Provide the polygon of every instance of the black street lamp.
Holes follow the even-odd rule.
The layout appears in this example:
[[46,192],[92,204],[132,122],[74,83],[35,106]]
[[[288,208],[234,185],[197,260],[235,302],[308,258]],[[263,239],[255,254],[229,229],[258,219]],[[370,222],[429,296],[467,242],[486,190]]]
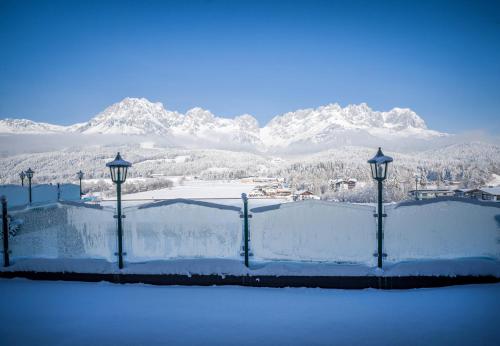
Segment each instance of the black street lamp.
[[26,176],[25,172],[24,171],[21,171],[20,175],[19,173],[19,176],[21,180],[21,186],[24,186],[24,179]]
[[378,184],[378,210],[376,215],[378,218],[378,229],[377,233],[378,247],[378,251],[377,255],[378,259],[378,267],[382,269],[382,259],[383,255],[382,242],[383,233],[382,226],[382,217],[387,216],[383,214],[382,205],[382,196],[383,182],[387,176],[388,163],[392,162],[394,160],[392,158],[383,154],[380,147],[379,148],[376,155],[371,159],[367,161],[370,165],[373,179],[377,180]]
[[419,178],[417,174],[415,177],[415,200],[418,200],[418,184]]
[[123,267],[123,251],[122,240],[123,236],[122,227],[121,198],[121,184],[125,182],[128,168],[132,166],[132,164],[122,159],[119,152],[118,152],[116,157],[114,161],[107,163],[106,166],[110,168],[110,172],[112,181],[116,184],[117,188],[117,215],[114,216],[118,221],[118,246],[119,268],[122,269]]
[[29,183],[29,202],[31,205],[32,201],[32,179],[35,172],[29,168],[25,173],[25,174],[28,179]]
[[77,173],[77,177],[79,178],[80,192],[80,200],[82,195],[83,195],[82,190],[82,181],[84,174],[81,170],[78,172]]

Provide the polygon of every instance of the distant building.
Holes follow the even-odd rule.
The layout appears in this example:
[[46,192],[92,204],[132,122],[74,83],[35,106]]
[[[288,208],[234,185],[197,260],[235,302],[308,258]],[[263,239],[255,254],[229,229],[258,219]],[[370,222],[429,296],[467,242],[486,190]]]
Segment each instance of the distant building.
[[288,188],[279,188],[278,190],[277,188],[275,195],[278,197],[287,197],[292,195],[292,191]]
[[351,190],[355,188],[358,180],[350,178],[352,179],[341,179],[331,180],[330,182],[330,186],[332,190],[337,191]]
[[347,181],[348,187],[349,191],[350,190],[355,188],[357,183],[357,180],[355,179],[350,179]]
[[260,198],[265,197],[265,194],[260,190],[253,190],[249,192],[249,197],[252,198]]
[[488,187],[472,189],[460,189],[454,190],[456,197],[468,198],[486,201],[500,201],[500,186],[495,187]]
[[262,184],[257,186],[249,193],[249,197],[260,198],[277,198],[290,197],[292,194],[292,190],[287,187],[283,187],[284,183],[276,182],[269,182],[266,184]]
[[500,201],[500,186],[496,186],[498,187],[492,187],[482,188],[478,189],[481,194],[481,198],[480,199],[487,201]]
[[469,189],[463,188],[459,189],[454,189],[455,197],[468,198],[473,198],[478,199],[478,194],[479,190],[477,189]]
[[301,191],[296,191],[293,197],[294,201],[304,200],[313,199],[320,199],[320,197],[311,192],[307,190],[299,190]]
[[440,197],[448,197],[455,196],[455,191],[451,190],[443,189],[421,189],[417,190],[410,190],[408,193],[409,196],[415,199],[421,200],[422,199],[426,199]]

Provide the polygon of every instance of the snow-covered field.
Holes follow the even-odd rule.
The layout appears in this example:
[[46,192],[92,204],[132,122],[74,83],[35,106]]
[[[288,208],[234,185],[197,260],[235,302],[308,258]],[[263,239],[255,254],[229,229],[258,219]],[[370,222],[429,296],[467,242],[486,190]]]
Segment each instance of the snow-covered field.
[[404,345],[500,345],[500,284],[461,286],[442,288],[386,291],[370,289],[362,290],[334,290],[294,288],[282,289],[234,287],[170,287],[135,284],[121,285],[105,283],[86,283],[31,281],[20,279],[1,279],[0,284],[0,336],[2,345]]
[[241,198],[241,194],[244,193],[248,194],[255,186],[257,184],[242,183],[238,181],[215,181],[193,180],[187,180],[181,185],[176,185],[171,188],[168,188],[123,195],[123,200],[146,199],[161,199],[184,198]]

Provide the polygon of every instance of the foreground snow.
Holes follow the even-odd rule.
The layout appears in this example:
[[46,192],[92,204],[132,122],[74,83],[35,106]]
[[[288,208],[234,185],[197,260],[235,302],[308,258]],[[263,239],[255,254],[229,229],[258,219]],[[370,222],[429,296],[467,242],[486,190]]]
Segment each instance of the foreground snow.
[[141,285],[120,285],[101,283],[39,282],[18,279],[10,280],[0,280],[0,332],[2,344],[43,345],[137,345],[141,344],[198,345],[452,345],[498,345],[500,341],[500,313],[500,284],[396,291],[364,290],[278,289],[231,287],[168,287]]

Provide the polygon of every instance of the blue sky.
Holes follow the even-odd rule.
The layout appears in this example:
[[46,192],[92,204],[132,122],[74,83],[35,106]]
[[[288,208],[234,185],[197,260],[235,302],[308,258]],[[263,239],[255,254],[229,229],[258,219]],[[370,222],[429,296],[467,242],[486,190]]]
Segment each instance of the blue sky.
[[164,103],[167,108],[183,112],[196,105],[206,108],[220,116],[231,117],[245,112],[256,116],[262,126],[275,115],[289,111],[337,102],[343,105],[365,102],[377,110],[387,110],[395,106],[412,108],[427,121],[429,127],[443,131],[458,132],[474,129],[485,129],[494,134],[500,133],[500,2],[372,1],[243,2],[125,1],[10,1],[0,0],[0,117],[24,117],[38,121],[66,124],[84,121],[125,96],[146,98]]

